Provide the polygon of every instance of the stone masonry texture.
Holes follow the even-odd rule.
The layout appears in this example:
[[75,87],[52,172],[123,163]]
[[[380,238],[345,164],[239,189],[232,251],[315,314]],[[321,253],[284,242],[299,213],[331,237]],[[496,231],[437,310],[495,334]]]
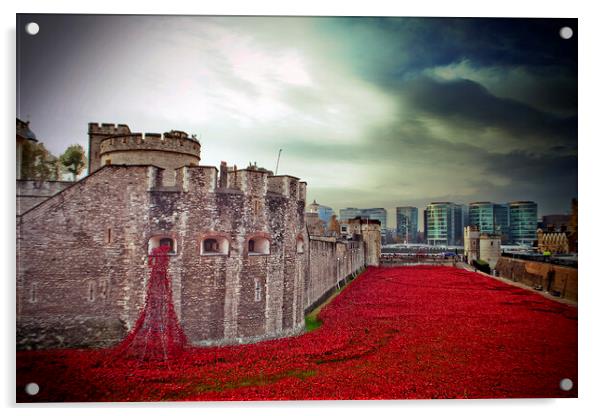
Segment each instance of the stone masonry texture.
[[[103,165],[101,160],[113,140],[121,146],[133,137],[127,126],[90,123],[91,173],[82,180],[44,195],[41,203],[17,216],[17,345],[18,349],[69,347],[105,347],[117,344],[135,324],[145,300],[149,251],[162,239],[171,239],[174,247],[169,269],[176,312],[189,341],[193,345],[233,344],[296,334],[304,329],[304,310],[348,276],[377,261],[380,250],[380,230],[374,229],[367,234],[377,247],[358,239],[354,241],[338,241],[333,238],[310,237],[305,222],[306,183],[287,175],[273,176],[268,171],[226,169],[221,173],[213,166],[198,166],[200,146],[179,132],[170,134],[176,146],[182,140],[183,165],[175,167],[173,151],[158,159],[156,148],[136,150],[134,159]],[[205,250],[206,241],[219,243],[219,250]]]

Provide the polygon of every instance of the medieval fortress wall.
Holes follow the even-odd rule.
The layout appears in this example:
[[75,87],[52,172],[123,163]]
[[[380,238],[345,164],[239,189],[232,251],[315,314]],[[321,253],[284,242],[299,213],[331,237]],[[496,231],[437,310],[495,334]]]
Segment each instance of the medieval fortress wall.
[[90,143],[90,175],[57,193],[17,217],[17,343],[19,348],[80,346],[107,346],[119,342],[134,325],[144,303],[149,272],[148,255],[153,246],[171,244],[170,271],[175,309],[190,343],[198,345],[247,342],[299,333],[304,327],[304,309],[344,278],[366,265],[366,254],[378,250],[361,241],[345,242],[310,240],[305,222],[306,183],[288,175],[274,176],[263,170],[200,166],[200,143],[181,132],[166,133],[161,137],[130,133],[127,125],[89,125]]

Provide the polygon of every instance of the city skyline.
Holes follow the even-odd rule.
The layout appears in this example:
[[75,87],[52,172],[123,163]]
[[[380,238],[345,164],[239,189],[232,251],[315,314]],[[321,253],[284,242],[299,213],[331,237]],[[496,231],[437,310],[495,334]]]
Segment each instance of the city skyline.
[[454,202],[536,200],[542,215],[569,212],[571,198],[577,197],[576,62],[576,36],[566,41],[557,36],[560,27],[570,25],[577,35],[577,19],[339,18],[128,16],[69,16],[69,26],[61,15],[20,15],[41,24],[38,36],[19,33],[17,117],[31,120],[31,128],[52,152],[59,155],[69,144],[78,143],[87,148],[87,122],[127,123],[134,131],[159,132],[180,129],[199,136],[202,144],[201,164],[218,166],[222,159],[243,168],[251,161],[274,171],[279,148],[283,150],[279,168],[308,180],[308,199],[338,210],[348,207],[385,207],[390,225],[397,205],[424,207],[433,200]]

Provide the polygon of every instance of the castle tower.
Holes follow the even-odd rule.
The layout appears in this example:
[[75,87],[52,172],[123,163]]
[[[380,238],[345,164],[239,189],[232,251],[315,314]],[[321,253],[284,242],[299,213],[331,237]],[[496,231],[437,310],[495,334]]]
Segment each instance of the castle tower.
[[127,125],[118,125],[89,123],[89,172],[91,173],[105,165],[154,165],[164,169],[163,184],[168,186],[175,184],[175,170],[184,166],[198,166],[200,159],[200,144],[196,138],[190,137],[185,132],[173,130],[162,134],[156,133],[132,133]]
[[104,123],[101,124],[97,123],[89,123],[88,128],[89,143],[88,150],[88,174],[90,174],[97,170],[101,167],[100,144],[103,140],[113,135],[122,134],[129,134],[130,130],[128,126],[124,124],[117,124],[119,125]]
[[380,262],[381,248],[381,225],[379,220],[361,220],[361,230],[362,238],[365,244],[365,261],[367,266],[379,266]]
[[479,251],[480,247],[479,244],[479,240],[480,232],[478,226],[464,226],[464,254],[466,257],[466,261],[470,264],[474,260],[479,259],[480,255]]
[[495,268],[499,259],[501,255],[501,236],[493,234],[487,234],[485,233],[480,236],[479,245],[480,259],[486,261],[489,265],[491,269]]

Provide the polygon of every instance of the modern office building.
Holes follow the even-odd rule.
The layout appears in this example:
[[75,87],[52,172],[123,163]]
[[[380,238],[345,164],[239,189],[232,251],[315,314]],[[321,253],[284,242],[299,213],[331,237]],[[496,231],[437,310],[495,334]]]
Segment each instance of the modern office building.
[[537,240],[537,204],[532,201],[517,201],[508,203],[509,211],[509,228],[510,240],[515,243],[532,246],[533,242]]
[[341,221],[345,221],[356,218],[357,217],[362,217],[362,210],[357,208],[342,208],[344,209],[340,209],[340,213],[339,218]]
[[499,235],[503,241],[507,241],[509,236],[509,231],[508,227],[509,221],[508,204],[498,204],[486,201],[488,202],[474,202],[469,204],[468,213],[468,225],[477,226],[482,233],[493,234]]
[[320,219],[321,220],[327,224],[328,224],[334,214],[334,210],[330,207],[322,205],[319,205],[318,208],[317,212]]
[[463,235],[464,217],[463,206],[450,202],[431,202],[425,209],[424,219],[425,221],[425,239],[428,245],[463,245]]
[[415,207],[404,206],[406,207],[396,207],[396,233],[399,240],[405,243],[415,243],[417,239],[418,225],[418,209]]

